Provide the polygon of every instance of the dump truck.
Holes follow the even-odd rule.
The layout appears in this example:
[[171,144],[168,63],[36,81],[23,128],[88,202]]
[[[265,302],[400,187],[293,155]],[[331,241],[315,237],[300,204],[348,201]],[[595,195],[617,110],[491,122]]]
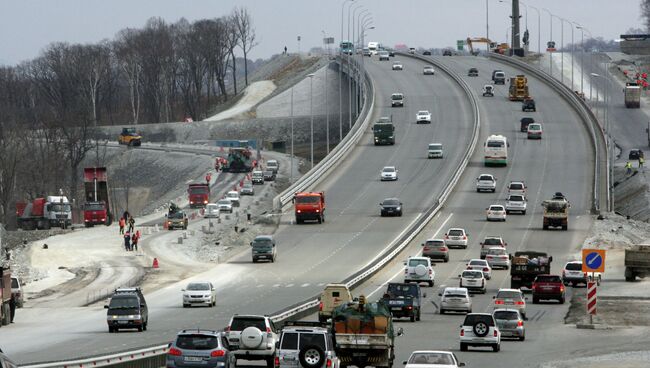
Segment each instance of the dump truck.
[[84,181],[85,201],[83,209],[84,223],[86,227],[102,224],[107,226],[111,225],[113,216],[112,216],[109,198],[109,193],[106,167],[90,167],[84,169]]
[[383,116],[380,120],[373,125],[374,145],[382,145],[386,144],[393,145],[395,144],[395,128],[392,122],[392,119]]
[[210,199],[210,188],[208,184],[204,183],[198,184],[189,184],[188,190],[189,202],[190,208],[196,208],[198,207],[203,208],[209,203]]
[[36,198],[29,202],[23,201],[16,202],[16,208],[17,224],[20,229],[26,230],[43,229],[47,230],[54,226],[64,228],[72,226],[72,216],[71,205],[66,196],[48,196],[44,198]]
[[332,333],[335,343],[335,352],[341,362],[341,366],[348,366],[353,365],[360,368],[370,366],[392,368],[395,357],[394,346],[395,333],[390,309],[384,302],[366,303],[364,296],[360,296],[358,301],[343,304],[335,309],[332,314]]
[[0,326],[7,325],[10,323],[10,308],[9,304],[11,297],[12,292],[11,283],[11,271],[8,267],[0,265]]
[[300,224],[307,220],[315,220],[319,223],[325,222],[325,203],[324,192],[299,192],[294,194],[293,204],[294,202],[296,223]]
[[249,172],[253,169],[252,159],[252,155],[251,151],[247,148],[237,147],[229,148],[229,152],[225,163],[221,169],[225,172],[238,173]]
[[650,275],[650,244],[640,244],[625,250],[624,264],[625,266],[625,281],[630,282],[635,281],[637,276],[643,278]]
[[542,202],[543,212],[543,229],[546,230],[550,227],[560,227],[564,230],[567,230],[570,204],[562,194],[558,192],[549,200],[545,200]]
[[510,272],[511,278],[511,288],[516,289],[523,287],[532,288],[533,282],[538,275],[546,274],[550,273],[553,257],[544,252],[530,251],[520,251],[515,253],[512,259]]
[[528,85],[527,82],[527,78],[523,75],[517,75],[510,78],[509,97],[510,101],[522,101],[528,98],[530,98]]
[[140,146],[141,144],[142,138],[141,134],[136,131],[136,128],[132,127],[122,128],[122,131],[118,137],[118,143],[123,144],[129,146]]
[[624,100],[626,108],[640,108],[641,87],[637,83],[631,82],[627,82],[624,91]]

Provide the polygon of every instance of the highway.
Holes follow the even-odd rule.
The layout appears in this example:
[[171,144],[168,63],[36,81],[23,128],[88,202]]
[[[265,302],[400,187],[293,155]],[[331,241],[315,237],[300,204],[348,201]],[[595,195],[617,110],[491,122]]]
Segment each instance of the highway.
[[[510,164],[504,168],[484,168],[481,144],[477,147],[470,164],[459,184],[444,208],[423,233],[394,262],[354,291],[355,295],[366,294],[372,301],[382,296],[386,283],[391,281],[401,282],[403,273],[402,261],[409,255],[419,254],[423,240],[430,237],[441,237],[449,227],[464,227],[469,234],[470,245],[467,250],[452,250],[450,262],[436,264],[436,285],[432,288],[424,287],[427,296],[420,322],[412,323],[405,320],[396,323],[396,327],[403,327],[406,335],[397,338],[396,365],[406,360],[412,351],[427,349],[454,351],[460,359],[471,367],[524,366],[536,366],[540,362],[570,357],[594,346],[605,346],[607,340],[594,342],[585,339],[585,333],[562,323],[570,305],[553,303],[532,305],[530,294],[527,309],[526,342],[502,341],[501,353],[492,353],[490,349],[470,348],[470,352],[459,352],[459,327],[465,316],[461,314],[438,314],[432,302],[439,303],[438,291],[442,285],[458,286],[458,276],[468,260],[479,256],[479,242],[487,235],[501,235],[506,239],[510,253],[520,250],[535,250],[547,252],[554,256],[552,273],[560,273],[565,261],[575,255],[592,223],[589,214],[593,167],[591,144],[584,126],[566,102],[540,81],[529,77],[530,90],[536,101],[538,111],[534,113],[521,113],[521,103],[507,101],[507,86],[496,86],[496,97],[479,97],[482,116],[481,143],[490,134],[500,133],[508,137],[510,144]],[[453,56],[437,58],[462,76],[479,96],[482,86],[488,83],[493,69],[503,69],[508,76],[520,73],[511,68],[482,58]],[[510,214],[505,223],[488,223],[485,219],[485,209],[489,204],[504,203],[507,194],[506,185],[510,180],[525,180],[528,186],[528,211],[526,215]],[[543,232],[541,202],[557,191],[563,192],[572,204],[568,231],[552,230]],[[473,296],[473,312],[492,312],[492,297],[499,288],[509,288],[509,271],[495,270],[486,295]],[[529,115],[544,124],[544,138],[540,141],[529,141],[519,130],[519,118]],[[476,193],[475,178],[481,173],[492,173],[498,178],[497,193]],[[469,67],[479,68],[479,77],[466,77]],[[568,287],[567,300],[573,291]]]
[[[368,263],[414,219],[433,204],[447,180],[458,165],[471,137],[473,118],[467,98],[456,84],[441,72],[432,77],[422,77],[423,62],[405,58],[405,71],[390,71],[391,63],[366,59],[366,65],[376,84],[376,107],[372,119],[392,114],[396,127],[397,145],[375,147],[369,130],[341,167],[322,181],[315,189],[324,190],[328,207],[325,224],[292,225],[293,214],[289,211],[283,215],[280,227],[275,235],[279,253],[276,264],[251,264],[249,251],[192,279],[210,279],[218,290],[217,308],[183,309],[181,305],[181,290],[187,281],[178,282],[146,295],[150,310],[149,331],[142,333],[130,332],[108,334],[105,320],[105,311],[101,306],[55,310],[24,309],[25,321],[2,331],[3,336],[11,335],[11,339],[2,338],[3,350],[20,362],[48,361],[113,352],[170,341],[178,330],[185,328],[222,328],[234,313],[271,313],[319,293],[325,283],[340,281]],[[380,218],[378,203],[384,198],[398,196],[404,204],[404,217]],[[445,142],[445,158],[441,160],[426,159],[427,144],[434,141]],[[379,182],[379,171],[385,165],[396,165],[399,171],[399,180],[395,182]],[[423,109],[431,110],[433,123],[429,125],[415,125],[415,113]],[[404,108],[390,108],[390,95],[394,92],[404,92],[406,101]],[[566,193],[573,199],[580,196],[567,188]],[[588,171],[589,164],[584,164],[583,169]]]

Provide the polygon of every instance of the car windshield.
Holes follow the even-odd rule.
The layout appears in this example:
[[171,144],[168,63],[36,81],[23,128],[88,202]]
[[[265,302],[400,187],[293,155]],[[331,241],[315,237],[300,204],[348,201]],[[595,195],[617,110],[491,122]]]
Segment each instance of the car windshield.
[[253,241],[253,246],[256,247],[271,247],[273,243],[271,239],[267,238],[255,238]]
[[481,260],[471,260],[469,263],[470,266],[485,266],[487,265],[487,261]]
[[497,299],[522,299],[522,296],[520,292],[516,291],[499,291],[496,296]]
[[139,309],[139,299],[134,295],[130,296],[119,296],[111,298],[109,305],[109,309]]
[[393,94],[391,98],[393,99],[391,100],[400,100],[402,99],[402,95],[394,94]]
[[250,183],[245,183],[243,187],[244,188],[249,189],[253,188],[252,184]]
[[582,263],[567,263],[565,267],[566,270],[575,271],[582,271]]
[[536,277],[535,282],[542,282],[555,283],[559,283],[562,281],[561,280],[560,276],[554,275],[551,275],[547,276],[537,276],[537,279]]
[[490,211],[503,211],[503,207],[501,206],[490,206]]
[[524,201],[524,197],[520,195],[511,195],[508,200],[510,201],[517,202],[522,202]]
[[408,264],[410,268],[411,267],[415,267],[421,265],[427,266],[427,268],[429,264],[427,259],[410,259]]
[[84,210],[87,211],[100,211],[104,210],[104,205],[100,203],[85,203],[84,206]]
[[493,314],[494,318],[498,320],[518,320],[519,318],[519,313],[516,311],[495,311]]
[[258,177],[263,176],[263,173],[260,171],[255,171],[257,172],[253,172],[252,176],[254,177]]
[[264,171],[264,175],[268,176],[272,176],[273,175],[273,171]]
[[492,176],[486,175],[481,175],[479,178],[479,180],[486,181],[491,181],[493,180]]
[[497,248],[493,249],[489,249],[488,252],[489,255],[502,255],[506,254],[506,250],[503,248]]
[[419,110],[418,115],[427,115],[430,113],[427,111],[420,111]]
[[462,236],[464,235],[462,230],[450,230],[448,233],[449,236]]
[[219,340],[217,336],[211,335],[195,334],[190,335],[178,335],[176,342],[176,346],[181,349],[194,350],[211,350],[215,349],[219,347]]
[[237,317],[234,318],[230,327],[230,331],[242,331],[248,327],[255,327],[261,331],[266,331],[266,326],[264,318],[248,317]]
[[413,353],[409,359],[408,364],[439,365],[456,365],[456,364],[451,354],[447,353],[419,353],[415,352],[417,353]]
[[418,294],[418,288],[416,285],[404,284],[389,284],[387,288],[387,294],[392,298],[402,296],[411,296],[416,297]]
[[222,199],[224,200],[219,200],[217,203],[217,204],[222,205],[231,205],[231,201],[227,199]]
[[516,190],[523,189],[523,185],[520,183],[511,183],[509,189],[514,190]]
[[175,219],[184,219],[183,212],[175,212],[168,215],[168,218]]
[[267,162],[267,166],[270,167],[274,167],[278,166],[278,165],[277,161],[275,161],[271,160]]
[[53,203],[48,205],[48,209],[53,212],[67,212],[71,211],[71,207],[70,204],[63,204],[57,203]]
[[530,129],[528,130],[541,130],[541,125],[537,124],[530,124],[528,128]]
[[444,296],[447,297],[462,298],[466,298],[467,296],[468,295],[464,292],[458,291],[445,291]]
[[425,244],[427,246],[444,246],[445,244],[443,240],[427,240]]
[[496,238],[486,238],[483,243],[485,245],[502,245],[502,241],[500,239]]
[[384,169],[383,167],[383,172],[395,172],[395,168],[393,167],[385,167]]
[[472,279],[481,278],[483,277],[483,273],[479,271],[464,271],[462,275],[463,278],[467,278]]
[[320,199],[320,197],[316,196],[300,196],[295,198],[295,203],[302,204],[315,204],[319,203]]
[[227,192],[227,197],[232,198],[238,198],[239,196],[239,194],[235,192],[236,193],[230,192],[228,194]]
[[209,284],[207,283],[191,283],[187,286],[187,290],[191,290],[195,291],[202,290],[209,290],[211,289]]
[[399,201],[395,199],[385,199],[383,203],[384,206],[392,206],[399,205]]
[[487,143],[487,147],[496,148],[501,148],[505,147],[505,143],[502,141],[488,141]]
[[427,147],[429,147],[429,150],[442,150],[442,145],[440,144],[431,144]]
[[208,194],[209,192],[208,188],[206,187],[192,187],[189,189],[189,193],[192,194]]
[[15,278],[12,278],[11,281],[11,287],[13,288],[17,288],[19,287],[18,282],[19,281]]

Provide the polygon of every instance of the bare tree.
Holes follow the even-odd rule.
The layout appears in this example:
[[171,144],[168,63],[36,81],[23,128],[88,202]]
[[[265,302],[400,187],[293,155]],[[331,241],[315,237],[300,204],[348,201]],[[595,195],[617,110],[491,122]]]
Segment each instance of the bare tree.
[[255,40],[256,36],[252,23],[252,18],[248,10],[243,7],[233,9],[233,16],[235,20],[235,25],[239,34],[238,41],[243,53],[244,60],[245,80],[246,86],[248,86],[248,70],[247,55],[257,44]]
[[650,0],[641,0],[640,8],[641,12],[640,17],[642,20],[645,26],[646,30],[646,32],[650,32]]
[[125,29],[118,33],[118,38],[113,44],[113,48],[117,58],[119,66],[127,80],[129,89],[129,97],[132,115],[132,122],[137,125],[139,121],[141,97],[140,84],[142,67],[138,61],[136,49],[136,38],[139,31],[131,29]]
[[234,94],[238,94],[237,87],[236,59],[235,50],[239,43],[240,36],[236,24],[237,20],[235,15],[231,14],[226,20],[227,29],[226,38],[227,45],[231,59],[232,79]]

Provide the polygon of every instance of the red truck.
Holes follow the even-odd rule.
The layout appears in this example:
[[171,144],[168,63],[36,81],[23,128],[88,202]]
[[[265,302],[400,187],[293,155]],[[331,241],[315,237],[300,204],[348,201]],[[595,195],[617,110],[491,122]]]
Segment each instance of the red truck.
[[300,224],[307,220],[315,220],[321,223],[325,221],[325,203],[324,192],[300,192],[295,194],[293,200],[295,209],[296,223]]
[[560,304],[564,304],[565,300],[565,287],[560,276],[558,275],[552,275],[547,274],[543,275],[538,275],[535,279],[532,286],[532,290],[533,304],[537,304],[541,300],[557,300]]
[[47,198],[36,198],[29,202],[19,201],[16,204],[16,210],[17,224],[20,229],[27,230],[44,229],[46,230],[53,226],[59,226],[64,229],[72,225],[72,217],[71,206],[66,196],[47,196]]
[[203,208],[209,203],[210,199],[210,190],[209,185],[204,183],[205,184],[189,184],[188,192],[189,196],[189,200],[190,208],[194,208],[199,207]]
[[11,273],[10,269],[2,266],[0,266],[0,326],[10,324],[10,309],[9,302],[11,298],[12,289],[11,284]]
[[104,167],[93,167],[89,168],[84,168],[84,180],[85,202],[83,210],[84,218],[84,223],[86,227],[91,227],[98,224],[110,225],[112,221],[112,217],[110,209],[110,205],[107,176],[107,169]]

